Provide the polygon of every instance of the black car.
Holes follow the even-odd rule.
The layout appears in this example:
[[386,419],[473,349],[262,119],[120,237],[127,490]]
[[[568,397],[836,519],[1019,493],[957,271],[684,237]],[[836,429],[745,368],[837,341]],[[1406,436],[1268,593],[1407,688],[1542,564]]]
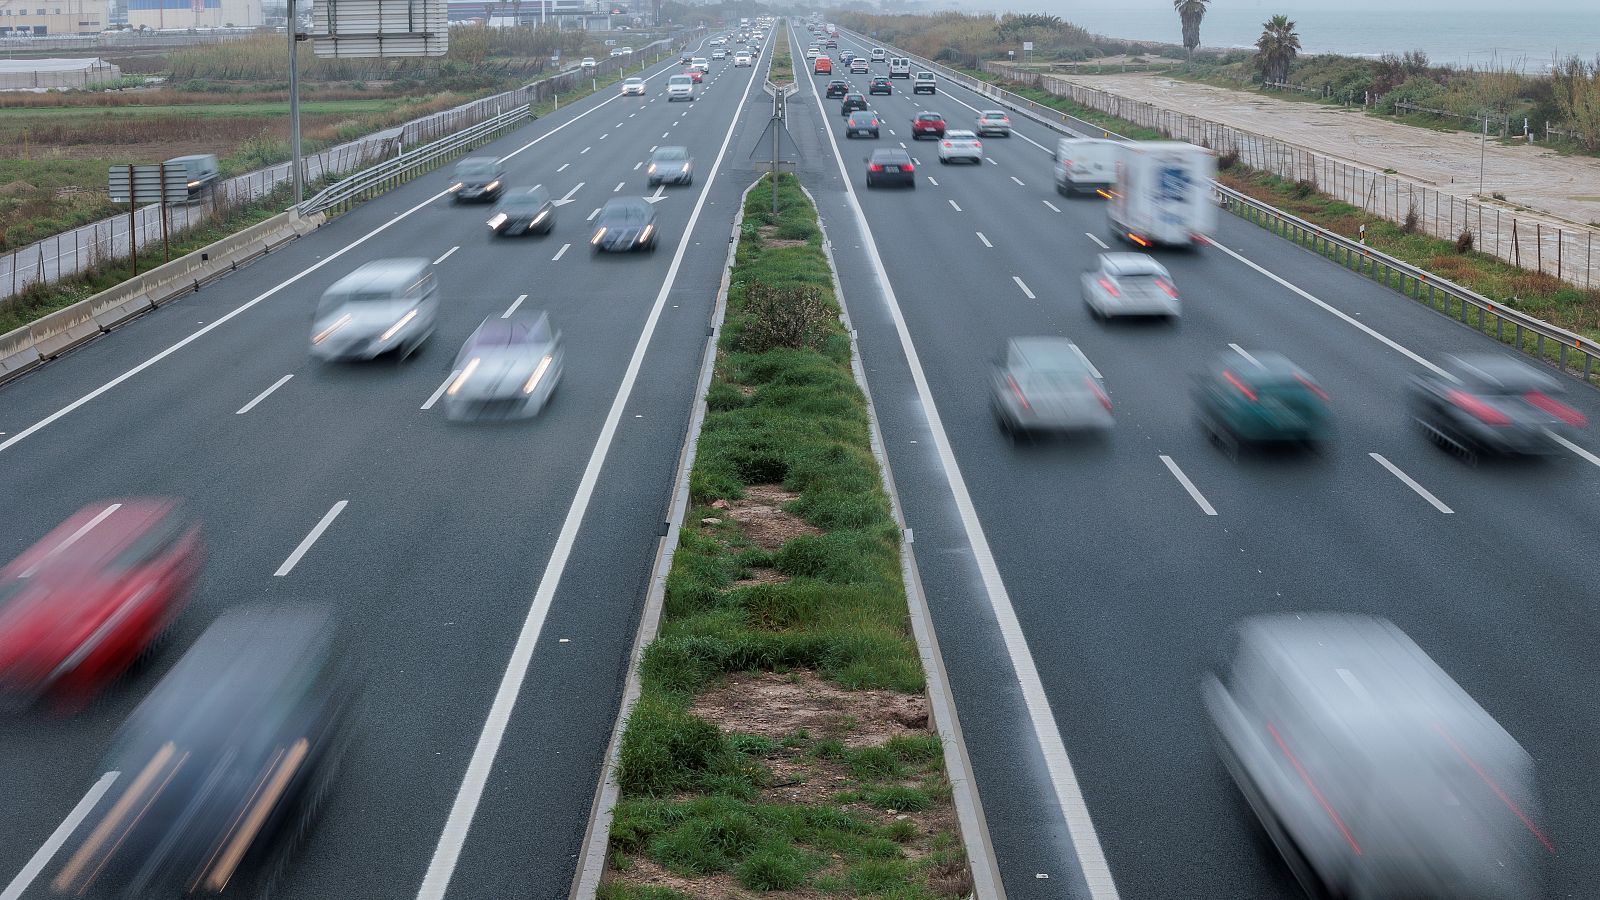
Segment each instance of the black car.
[[542,185],[522,190],[510,192],[503,197],[487,223],[494,237],[501,237],[533,234],[548,235],[555,224],[555,207],[548,191]]
[[901,184],[915,189],[915,166],[908,152],[898,148],[884,148],[876,150],[865,160],[867,164],[866,183],[869,188],[889,184]]
[[613,198],[604,204],[596,221],[596,230],[590,242],[594,252],[623,252],[637,250],[655,251],[658,238],[656,231],[653,206],[642,198]]
[[859,136],[869,136],[875,139],[880,136],[880,117],[875,111],[867,110],[860,110],[850,114],[847,120],[845,129],[847,138],[853,138]]
[[503,189],[505,169],[497,159],[492,157],[466,157],[456,164],[449,189],[455,202],[491,202],[498,199]]
[[130,900],[198,895],[255,896],[267,894],[337,776],[357,683],[332,612],[322,607],[246,607],[224,613],[196,642],[129,717],[118,736],[104,770],[122,773],[91,809],[65,847],[64,864],[51,883],[56,893]]
[[693,159],[689,155],[686,147],[679,146],[663,146],[657,148],[651,155],[647,168],[648,185],[652,187],[668,182],[676,184],[691,184],[693,179]]
[[825,89],[825,97],[829,99],[846,96],[850,91],[851,86],[849,82],[844,80],[835,79],[829,82]]
[[1442,374],[1430,371],[1413,379],[1411,404],[1414,417],[1435,443],[1471,461],[1480,455],[1519,456],[1544,455],[1560,451],[1558,437],[1564,438],[1588,423],[1585,416],[1556,398],[1564,392],[1559,380],[1521,361],[1493,353],[1447,357],[1440,367]]
[[875,76],[870,80],[868,94],[893,94],[893,89],[892,83],[888,77],[884,76]]
[[852,92],[845,95],[841,104],[841,115],[847,115],[856,110],[864,110],[868,109],[868,104],[864,95],[858,92]]
[[680,64],[685,65],[691,64],[693,60],[693,54],[689,52],[685,52],[680,55]]

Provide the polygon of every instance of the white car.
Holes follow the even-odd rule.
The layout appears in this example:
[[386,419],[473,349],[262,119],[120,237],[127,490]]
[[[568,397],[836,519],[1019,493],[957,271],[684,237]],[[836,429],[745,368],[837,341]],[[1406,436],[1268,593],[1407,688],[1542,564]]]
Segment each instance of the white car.
[[687,74],[676,74],[669,77],[666,88],[667,99],[671,102],[680,100],[695,101],[695,84],[692,76]]
[[639,77],[629,77],[622,82],[620,93],[624,96],[633,95],[643,96],[646,92],[646,86],[644,80]]
[[880,48],[873,48],[870,52],[872,61],[877,62],[886,61],[886,52],[884,48],[878,47]]
[[938,153],[940,162],[944,165],[956,160],[967,160],[981,164],[983,159],[982,143],[974,132],[965,130],[947,130],[939,145]]
[[1084,272],[1081,279],[1083,298],[1093,317],[1103,319],[1115,316],[1152,316],[1175,320],[1181,315],[1181,302],[1169,273],[1162,265],[1146,254],[1129,252],[1100,253],[1098,268]]
[[867,74],[870,70],[869,64],[866,59],[859,57],[854,57],[851,62],[850,66],[852,74]]
[[750,54],[746,52],[740,52],[735,55],[734,60],[735,67],[748,67],[752,65],[752,58]]
[[691,62],[690,67],[697,69],[704,73],[709,73],[710,69],[709,61],[703,57],[694,57]]
[[581,62],[581,68],[591,70],[596,68],[596,60],[592,57],[584,57]]
[[937,94],[937,80],[934,73],[926,71],[916,72],[913,81],[913,94],[925,93]]
[[820,54],[820,49],[815,46],[810,46],[807,50],[805,55],[808,61],[815,60]]
[[712,59],[718,60],[725,59],[727,55],[727,51],[724,49],[719,47],[712,52]]

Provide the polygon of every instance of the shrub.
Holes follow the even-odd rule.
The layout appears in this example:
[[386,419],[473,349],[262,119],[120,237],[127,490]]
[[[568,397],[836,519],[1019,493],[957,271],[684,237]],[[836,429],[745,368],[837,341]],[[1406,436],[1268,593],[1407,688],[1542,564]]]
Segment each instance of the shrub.
[[1464,255],[1472,251],[1474,247],[1474,237],[1473,232],[1467,229],[1463,229],[1455,240],[1454,245],[1456,253]]
[[1506,195],[1502,192],[1493,192],[1491,196],[1496,200],[1502,201],[1506,201],[1507,199]]
[[1237,149],[1230,149],[1221,155],[1218,160],[1218,166],[1219,170],[1226,171],[1230,170],[1239,164],[1240,158]]
[[1318,191],[1318,186],[1315,180],[1311,179],[1299,179],[1294,182],[1291,190],[1292,196],[1298,199],[1306,199],[1314,195]]
[[1419,214],[1415,204],[1409,206],[1405,215],[1402,227],[1403,232],[1407,234],[1413,234],[1417,232],[1419,227]]
[[777,289],[755,281],[746,288],[743,310],[744,321],[739,336],[738,349],[743,352],[760,353],[779,348],[820,350],[828,337],[833,314],[817,288],[809,286]]
[[1379,103],[1379,112],[1391,115],[1396,113],[1396,102],[1403,101],[1417,105],[1434,106],[1446,92],[1445,88],[1437,82],[1419,75],[1413,75],[1390,91],[1384,94]]

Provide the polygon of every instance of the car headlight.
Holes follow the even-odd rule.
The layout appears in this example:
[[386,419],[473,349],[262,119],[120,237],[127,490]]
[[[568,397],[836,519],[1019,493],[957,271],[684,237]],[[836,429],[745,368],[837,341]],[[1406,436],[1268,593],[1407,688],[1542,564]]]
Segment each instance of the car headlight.
[[601,227],[596,232],[591,240],[591,244],[598,244],[602,239],[606,232],[606,227]]
[[498,180],[491,182],[484,187],[484,191],[491,191],[495,190],[500,186],[500,182]]
[[379,341],[384,342],[389,340],[411,321],[417,316],[417,311],[414,309],[409,311],[387,330],[380,335]]
[[547,210],[541,210],[534,218],[530,224],[537,225],[548,216],[550,210],[546,209]]
[[350,323],[352,317],[348,314],[344,314],[331,325],[313,337],[313,344],[320,344],[338,330]]
[[636,241],[638,243],[643,243],[649,238],[653,231],[653,224],[645,226]]
[[647,173],[653,174],[656,170],[656,164],[652,163],[647,169]]
[[526,383],[523,390],[525,394],[531,394],[535,389],[537,385],[552,364],[553,358],[547,354],[541,360],[532,374]]
[[200,186],[201,182],[197,180],[192,180],[187,183],[186,187],[192,189]]
[[457,182],[450,185],[451,186],[447,189],[451,192],[456,192],[462,189],[463,183]]
[[447,394],[453,396],[457,394],[461,388],[481,364],[481,358],[473,358],[469,362],[463,369],[457,378],[451,384],[447,390]]
[[508,216],[504,213],[498,213],[487,222],[488,226],[496,230],[508,220]]

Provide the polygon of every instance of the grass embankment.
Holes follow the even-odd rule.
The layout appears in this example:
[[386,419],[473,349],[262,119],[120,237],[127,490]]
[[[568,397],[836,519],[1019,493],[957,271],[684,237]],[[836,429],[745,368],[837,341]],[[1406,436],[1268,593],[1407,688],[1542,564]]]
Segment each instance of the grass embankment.
[[841,325],[814,208],[791,175],[783,175],[776,216],[765,179],[748,196],[708,405],[691,478],[691,505],[668,578],[660,634],[644,653],[641,695],[625,729],[620,751],[621,799],[615,810],[602,900],[662,900],[726,895],[741,888],[797,896],[965,897],[971,889],[937,737],[929,731],[921,666],[910,629],[898,555],[898,533],[871,449],[865,400],[851,374],[849,337]]
[[[1365,225],[1367,246],[1444,277],[1504,305],[1576,333],[1600,340],[1600,290],[1578,288],[1550,275],[1522,269],[1486,253],[1457,249],[1456,244],[1403,226],[1317,191],[1313,182],[1296,183],[1224,158],[1218,180],[1224,185],[1312,223],[1349,238],[1359,238],[1361,225]],[[1159,133],[1102,113],[1089,121],[1135,139],[1159,139]],[[1031,98],[1039,92],[989,75],[986,79]],[[1486,334],[1499,335],[1491,318],[1486,325]],[[1076,105],[1057,97],[1066,107]],[[1552,358],[1558,348],[1547,348]]]
[[776,85],[791,83],[795,80],[786,21],[781,21],[774,26],[770,68],[767,78]]
[[1159,132],[1079,104],[1041,88],[1024,85],[985,71],[969,68],[959,70],[973,77],[1002,87],[1006,90],[1039,104],[1073,116],[1089,123],[1136,140],[1157,140],[1162,138]]

